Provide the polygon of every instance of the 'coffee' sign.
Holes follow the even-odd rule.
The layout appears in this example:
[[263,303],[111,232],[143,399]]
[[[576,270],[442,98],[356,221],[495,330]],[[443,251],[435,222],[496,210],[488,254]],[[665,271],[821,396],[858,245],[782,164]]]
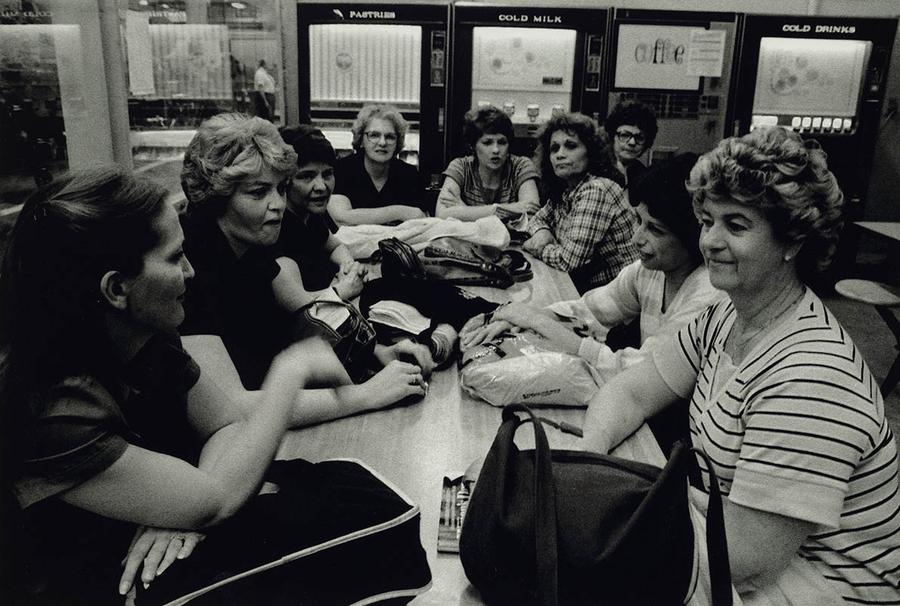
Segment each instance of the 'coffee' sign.
[[687,62],[691,33],[694,27],[686,26],[633,24],[621,23],[618,28],[618,36],[614,85],[618,89],[699,90],[699,77],[687,75]]

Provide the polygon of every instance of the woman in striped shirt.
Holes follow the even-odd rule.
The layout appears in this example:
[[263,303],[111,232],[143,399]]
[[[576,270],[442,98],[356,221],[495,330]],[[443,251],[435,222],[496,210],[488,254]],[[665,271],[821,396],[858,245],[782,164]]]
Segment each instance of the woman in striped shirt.
[[[819,147],[781,128],[764,128],[740,138],[728,138],[698,160],[688,183],[702,227],[700,243],[712,284],[728,293],[729,299],[711,306],[645,361],[610,380],[591,403],[585,423],[585,443],[591,450],[608,451],[645,420],[679,397],[691,397],[690,426],[693,444],[710,456],[726,499],[725,522],[733,582],[745,603],[806,604],[811,603],[900,604],[900,501],[896,442],[884,417],[883,401],[873,377],[854,344],[822,301],[804,284],[804,278],[829,261],[840,228],[842,195]],[[704,486],[708,485],[707,471],[700,462]]]

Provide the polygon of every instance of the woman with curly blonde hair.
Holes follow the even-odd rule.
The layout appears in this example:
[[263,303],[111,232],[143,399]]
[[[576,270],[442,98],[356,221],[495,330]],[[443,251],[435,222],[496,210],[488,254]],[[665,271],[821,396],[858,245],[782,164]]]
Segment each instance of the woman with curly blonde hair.
[[[725,525],[733,582],[745,603],[810,604],[855,603],[874,604],[900,600],[900,499],[896,443],[884,414],[883,401],[873,377],[851,339],[803,279],[829,262],[840,228],[843,196],[819,146],[781,128],[760,128],[747,135],[727,139],[697,161],[688,182],[701,226],[700,245],[712,283],[729,297],[709,307],[646,360],[607,382],[590,405],[584,429],[589,449],[607,451],[648,418],[679,397],[690,397],[690,427],[693,445],[709,455],[725,499]],[[708,487],[709,473],[701,459],[702,489]]]
[[395,107],[388,105],[366,105],[360,111],[352,127],[352,146],[356,153],[338,161],[335,167],[335,190],[327,209],[337,224],[346,225],[393,223],[426,216],[426,206],[424,185],[417,169],[398,157],[404,146],[409,124]]

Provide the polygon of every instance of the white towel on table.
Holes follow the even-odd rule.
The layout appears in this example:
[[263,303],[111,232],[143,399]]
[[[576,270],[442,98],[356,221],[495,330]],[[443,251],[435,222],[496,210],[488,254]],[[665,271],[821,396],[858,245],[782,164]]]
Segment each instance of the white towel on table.
[[424,249],[431,240],[442,237],[451,236],[475,243],[493,246],[502,249],[508,247],[510,239],[508,231],[500,219],[493,214],[474,221],[462,221],[452,218],[422,218],[409,220],[395,226],[371,225],[341,226],[336,234],[337,239],[347,246],[356,259],[368,259],[378,250],[378,242],[383,239],[395,237],[409,244],[417,251]]

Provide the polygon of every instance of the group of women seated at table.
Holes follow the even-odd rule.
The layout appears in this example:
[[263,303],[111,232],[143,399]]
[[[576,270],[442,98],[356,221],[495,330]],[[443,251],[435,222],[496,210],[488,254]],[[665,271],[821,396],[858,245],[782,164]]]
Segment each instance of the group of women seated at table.
[[[351,368],[318,338],[295,342],[309,316],[297,313],[316,301],[349,299],[358,294],[367,273],[329,232],[326,211],[399,210],[393,220],[423,216],[413,197],[370,210],[340,201],[339,193],[367,189],[342,183],[341,163],[318,129],[300,126],[279,131],[262,119],[225,113],[203,123],[186,152],[181,180],[189,205],[181,221],[160,187],[112,168],[84,171],[49,184],[26,201],[14,230],[0,280],[0,385],[4,484],[26,515],[42,582],[31,597],[35,603],[121,603],[123,594],[137,604],[163,603],[179,593],[191,571],[214,563],[227,569],[244,549],[267,549],[267,536],[306,544],[331,510],[288,524],[303,492],[259,494],[286,429],[370,410],[423,394],[435,361],[428,345],[408,340],[359,352]],[[677,399],[687,399],[686,434],[712,461],[726,499],[726,533],[735,587],[749,603],[888,603],[900,601],[900,491],[896,446],[877,385],[848,334],[804,282],[833,252],[841,221],[842,195],[820,149],[785,129],[765,128],[725,140],[709,153],[654,164],[627,184],[604,131],[586,116],[565,113],[550,120],[540,135],[537,166],[509,155],[510,122],[490,107],[470,112],[466,129],[474,156],[451,163],[438,203],[439,216],[482,206],[530,215],[525,250],[574,276],[584,296],[543,310],[512,303],[464,327],[460,344],[466,348],[506,330],[533,330],[596,367],[605,380],[586,412],[584,448],[605,453]],[[354,126],[356,154],[344,168],[371,180],[369,194],[407,186],[397,156],[406,127],[382,107]],[[178,333],[220,336],[245,388],[229,389],[186,352]],[[640,315],[641,347],[614,352],[603,343],[609,327]],[[625,121],[613,135],[631,149],[653,139],[650,131],[638,139]],[[562,315],[580,318],[590,330],[578,336],[555,320]],[[258,545],[228,545],[234,535],[262,537]],[[311,591],[326,579],[297,578],[296,588]]]

